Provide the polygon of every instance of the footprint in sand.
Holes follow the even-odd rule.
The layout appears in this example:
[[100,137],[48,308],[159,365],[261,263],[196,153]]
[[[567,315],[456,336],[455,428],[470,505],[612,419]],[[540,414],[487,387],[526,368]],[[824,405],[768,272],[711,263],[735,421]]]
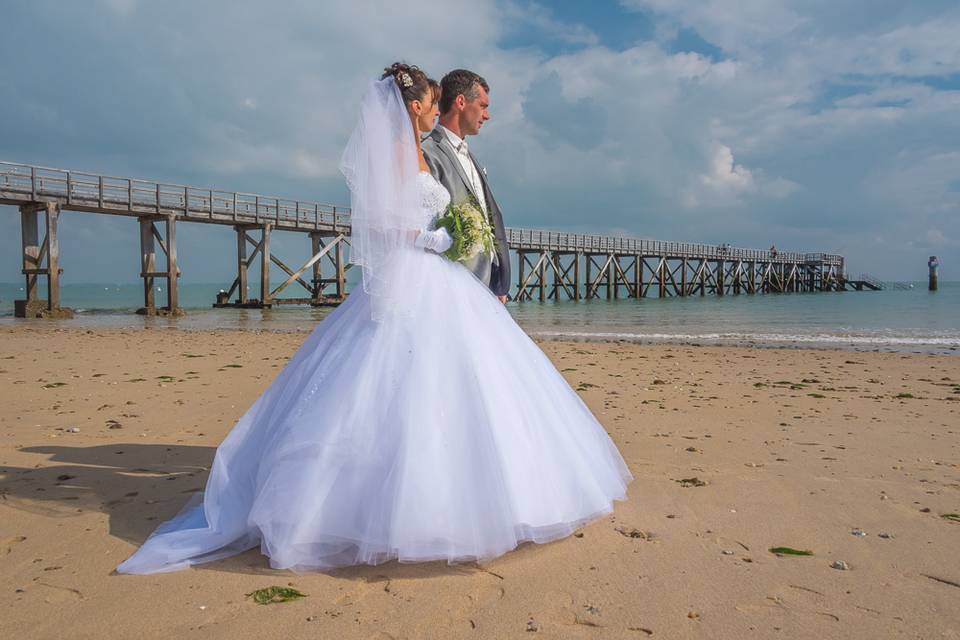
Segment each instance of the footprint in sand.
[[[713,536],[712,541],[717,548],[724,552],[734,552],[736,553],[749,552],[750,548],[744,543],[735,539],[722,536]],[[734,555],[730,553],[725,553],[725,555]]]
[[486,584],[478,587],[466,595],[470,600],[473,608],[485,608],[494,605],[504,598],[506,591],[498,585]]
[[84,599],[83,595],[79,590],[68,587],[64,587],[43,582],[37,582],[36,584],[47,588],[50,590],[44,599],[45,603],[56,604],[61,604],[73,602],[78,602]]
[[464,619],[475,614],[479,611],[495,606],[505,597],[506,591],[498,584],[482,583],[465,590],[456,596],[455,603],[451,608],[455,619]]
[[825,594],[814,589],[800,585],[789,584],[782,588],[779,593],[767,596],[763,603],[753,604],[736,605],[734,609],[741,612],[752,613],[764,612],[784,616],[807,616],[839,622],[839,617],[827,610],[830,601]]
[[588,613],[578,614],[573,595],[564,591],[548,591],[539,595],[531,604],[530,612],[533,618],[538,621],[550,621],[557,624],[568,626],[582,624],[581,620],[594,617]]
[[13,550],[14,546],[26,540],[26,536],[18,536],[20,535],[10,537],[0,540],[0,548],[6,548],[5,555],[10,554]]

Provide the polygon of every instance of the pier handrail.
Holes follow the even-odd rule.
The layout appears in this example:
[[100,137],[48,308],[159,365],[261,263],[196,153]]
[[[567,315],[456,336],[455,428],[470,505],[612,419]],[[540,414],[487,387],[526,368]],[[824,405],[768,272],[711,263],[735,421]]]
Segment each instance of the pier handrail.
[[245,192],[236,192],[178,184],[60,169],[0,161],[0,202],[13,204],[22,201],[25,195],[32,202],[57,201],[66,208],[109,212],[126,211],[137,214],[177,214],[192,220],[207,218],[257,224],[273,221],[295,227],[308,226],[349,231],[349,208],[327,204]]

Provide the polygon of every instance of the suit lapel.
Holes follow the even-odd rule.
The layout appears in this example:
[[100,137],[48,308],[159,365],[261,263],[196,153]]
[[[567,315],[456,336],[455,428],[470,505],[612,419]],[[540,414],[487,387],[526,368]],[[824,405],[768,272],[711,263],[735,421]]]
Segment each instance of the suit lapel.
[[474,189],[471,181],[467,175],[461,163],[456,151],[445,132],[437,128],[435,130],[440,139],[438,142],[439,146],[448,157],[464,184],[475,199],[480,200]]
[[481,185],[484,191],[485,195],[489,193],[489,189],[484,171],[474,156],[473,157],[472,151],[468,151],[468,154],[480,179]]

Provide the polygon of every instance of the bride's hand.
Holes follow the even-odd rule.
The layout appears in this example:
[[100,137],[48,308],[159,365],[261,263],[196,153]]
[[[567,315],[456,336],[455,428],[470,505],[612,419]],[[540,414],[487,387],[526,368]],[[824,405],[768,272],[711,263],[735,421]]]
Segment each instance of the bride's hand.
[[421,231],[414,242],[415,246],[422,248],[427,249],[439,254],[444,252],[452,246],[453,240],[446,228],[440,228],[435,230],[425,230]]

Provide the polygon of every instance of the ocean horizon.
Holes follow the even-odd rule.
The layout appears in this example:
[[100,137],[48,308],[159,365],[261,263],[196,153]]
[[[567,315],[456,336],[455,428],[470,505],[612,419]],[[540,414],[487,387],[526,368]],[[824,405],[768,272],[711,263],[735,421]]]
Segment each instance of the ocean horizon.
[[[927,292],[926,282],[917,281],[911,289],[853,292],[831,292],[630,299],[508,303],[509,311],[526,332],[534,338],[559,340],[814,347],[862,350],[887,350],[935,353],[957,353],[960,348],[960,282],[941,282],[939,292]],[[218,309],[211,307],[221,283],[180,283],[180,301],[187,315],[176,318],[138,316],[134,311],[142,305],[142,283],[74,283],[61,286],[61,304],[75,311],[75,317],[64,321],[14,318],[14,300],[23,297],[23,284],[0,282],[0,326],[46,326],[96,328],[177,328],[189,330],[223,329],[257,331],[311,332],[334,308],[284,305],[268,309]],[[156,288],[157,305],[165,303],[164,287]]]

